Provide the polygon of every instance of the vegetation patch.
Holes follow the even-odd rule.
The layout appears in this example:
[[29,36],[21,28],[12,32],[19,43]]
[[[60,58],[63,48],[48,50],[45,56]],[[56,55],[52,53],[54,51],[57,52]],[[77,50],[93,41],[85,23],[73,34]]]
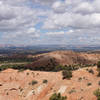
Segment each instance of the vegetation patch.
[[32,80],[32,82],[28,84],[30,85],[34,85],[38,83],[36,80]]
[[100,85],[100,80],[98,83],[99,87]]
[[98,90],[95,90],[94,94],[97,98],[97,100],[100,100],[100,89],[96,89]]
[[94,74],[94,71],[91,69],[89,69],[88,72],[92,74]]
[[73,89],[69,91],[69,94],[75,93],[76,91],[77,90]]
[[0,63],[6,63],[15,62],[13,63],[20,62],[33,62],[34,58],[29,57],[31,58],[29,58],[25,55],[13,55],[11,56],[0,56]]
[[87,86],[91,86],[93,84],[91,83],[87,83]]
[[[49,61],[48,59],[46,64],[45,66],[43,62],[40,63],[42,64],[36,65],[39,63],[34,64],[36,63],[28,64],[28,62],[24,64],[7,64],[9,65],[5,64],[0,66],[0,71],[6,70],[6,69],[10,68],[19,70],[20,73],[22,70],[27,70],[27,69],[31,70],[42,71],[50,71],[54,72],[66,70],[69,71],[79,70],[77,69],[82,68],[88,66],[86,65],[87,66],[78,64],[72,65],[60,65],[54,60],[56,59],[49,59]],[[89,70],[89,72],[93,74],[94,73],[93,70]],[[100,73],[100,71],[98,75],[99,77]],[[37,59],[35,58],[34,58],[35,60]],[[34,60],[33,61],[34,63]]]
[[97,68],[100,68],[100,61],[98,61],[97,66]]
[[26,74],[27,75],[29,75],[28,71]]
[[43,83],[47,84],[48,82],[49,81],[45,79],[44,81],[43,79]]
[[79,76],[78,81],[82,81],[82,77],[80,77]]
[[100,61],[98,61],[97,66],[98,75],[96,76],[100,77]]
[[55,93],[48,99],[51,100],[67,100],[67,97],[66,96],[62,96],[60,95],[62,94],[58,93],[59,94]]
[[72,71],[64,70],[62,71],[63,79],[70,79],[72,76]]
[[6,69],[10,68],[19,70],[19,72],[27,69],[25,67],[24,68],[25,64],[15,64],[11,65],[13,64],[7,64],[9,65],[4,65],[0,66],[0,71],[6,70]]
[[71,71],[79,69],[79,66],[77,65],[69,65],[61,66],[63,65],[59,65],[55,67],[54,71],[56,71],[67,70]]

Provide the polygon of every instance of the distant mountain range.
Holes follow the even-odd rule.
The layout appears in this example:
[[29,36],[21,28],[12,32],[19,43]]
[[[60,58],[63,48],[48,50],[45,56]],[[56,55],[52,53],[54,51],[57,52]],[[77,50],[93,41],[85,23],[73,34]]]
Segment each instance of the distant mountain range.
[[19,49],[32,50],[45,50],[49,51],[56,50],[68,50],[81,51],[95,50],[100,50],[100,45],[62,45],[64,44],[60,45],[57,44],[53,45],[32,45],[34,46],[30,45],[27,46],[23,45],[19,45],[5,44],[0,44],[0,49],[17,49],[21,48]]

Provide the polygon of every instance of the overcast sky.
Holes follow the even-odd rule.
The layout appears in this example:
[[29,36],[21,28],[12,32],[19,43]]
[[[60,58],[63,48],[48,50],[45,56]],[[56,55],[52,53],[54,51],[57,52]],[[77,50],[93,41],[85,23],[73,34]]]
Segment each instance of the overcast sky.
[[90,45],[100,44],[100,0],[0,0],[0,44],[23,44],[28,45],[47,44],[64,44],[69,45],[73,44],[80,45],[78,44],[85,45],[92,44]]

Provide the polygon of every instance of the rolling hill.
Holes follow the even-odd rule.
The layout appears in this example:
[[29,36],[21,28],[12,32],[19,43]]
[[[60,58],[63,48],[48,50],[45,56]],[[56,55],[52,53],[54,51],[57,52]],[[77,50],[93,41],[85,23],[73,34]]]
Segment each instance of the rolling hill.
[[34,58],[33,63],[26,66],[26,67],[31,68],[35,70],[39,70],[40,69],[44,71],[52,71],[55,67],[56,66],[61,65],[65,66],[63,65],[92,65],[97,63],[97,62],[100,58],[100,54],[92,53],[94,54],[90,53],[79,52],[67,51],[56,51],[48,53],[40,54],[32,57]]

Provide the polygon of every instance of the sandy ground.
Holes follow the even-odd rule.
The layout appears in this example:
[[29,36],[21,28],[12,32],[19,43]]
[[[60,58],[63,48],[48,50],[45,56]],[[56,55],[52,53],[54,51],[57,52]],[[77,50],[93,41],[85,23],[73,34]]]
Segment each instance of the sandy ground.
[[[62,80],[62,73],[60,72],[46,72],[32,71],[28,70],[23,72],[18,72],[17,70],[9,69],[2,72],[0,72],[0,100],[49,100],[49,98],[52,94],[56,92],[60,92],[63,95],[68,97],[68,99],[66,100],[96,100],[96,98],[93,93],[94,91],[100,87],[98,84],[98,83],[100,80],[100,79],[97,75],[96,67],[92,67],[94,68],[88,68],[88,69],[93,69],[94,73],[94,74],[89,73],[86,69],[87,69],[87,68],[77,70],[78,71],[73,71],[73,76],[70,80],[64,79],[66,80]],[[34,80],[38,82],[38,83],[34,85],[28,84],[30,83]],[[43,80],[46,80],[44,79],[48,80],[48,83],[43,83]],[[88,87],[88,83],[91,83],[90,87],[89,85]]]

